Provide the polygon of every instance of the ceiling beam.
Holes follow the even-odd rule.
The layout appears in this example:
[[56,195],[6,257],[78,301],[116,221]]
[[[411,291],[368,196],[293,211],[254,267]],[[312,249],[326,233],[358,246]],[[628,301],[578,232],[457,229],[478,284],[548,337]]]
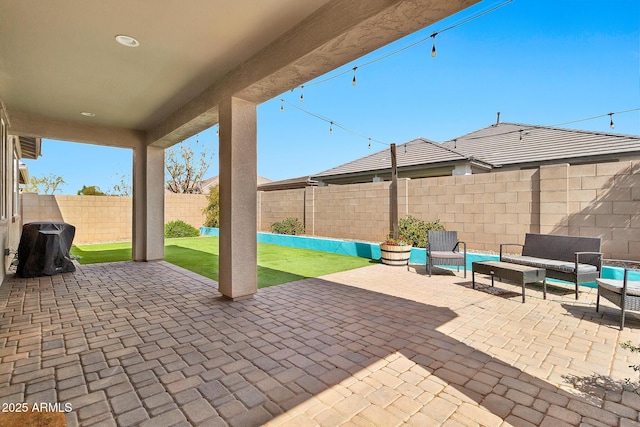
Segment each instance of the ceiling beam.
[[210,127],[218,122],[217,106],[225,97],[236,96],[256,103],[260,103],[334,69],[359,57],[453,14],[480,1],[478,0],[369,0],[361,2],[350,0],[334,0],[318,10],[264,49],[237,67],[220,80],[153,127],[147,131],[147,144],[166,148]]
[[49,139],[61,140],[123,148],[132,148],[145,141],[145,133],[141,131],[84,124],[73,122],[59,121],[46,117],[33,114],[14,111],[9,111],[10,123],[8,131],[13,136],[40,137],[44,135]]

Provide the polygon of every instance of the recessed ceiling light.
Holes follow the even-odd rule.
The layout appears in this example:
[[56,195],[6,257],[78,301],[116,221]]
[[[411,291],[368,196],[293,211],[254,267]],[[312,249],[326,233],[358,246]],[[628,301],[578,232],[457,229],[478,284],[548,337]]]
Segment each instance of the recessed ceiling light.
[[89,112],[81,112],[80,114],[87,117],[95,117],[95,113]]
[[115,38],[117,42],[124,46],[129,47],[136,47],[140,46],[140,45],[139,41],[134,38],[130,36],[124,35],[117,35]]

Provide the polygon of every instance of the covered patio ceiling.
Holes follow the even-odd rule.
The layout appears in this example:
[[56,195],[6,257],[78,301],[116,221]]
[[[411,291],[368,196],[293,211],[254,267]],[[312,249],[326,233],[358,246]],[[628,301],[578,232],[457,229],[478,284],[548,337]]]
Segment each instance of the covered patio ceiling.
[[[199,0],[153,2],[60,0],[53,2],[0,0],[0,96],[9,114],[10,132],[16,135],[57,139],[131,148],[141,142],[161,148],[166,148],[218,122],[218,105],[224,97],[235,96],[258,104],[380,47],[472,5],[478,0],[372,0],[355,2],[351,0]],[[122,46],[115,41],[116,35],[129,35],[141,43],[135,48]]]

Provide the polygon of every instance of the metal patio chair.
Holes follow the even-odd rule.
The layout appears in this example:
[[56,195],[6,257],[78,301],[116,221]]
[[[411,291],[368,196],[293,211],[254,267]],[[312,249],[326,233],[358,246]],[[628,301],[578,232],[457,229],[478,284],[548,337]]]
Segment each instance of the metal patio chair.
[[[456,265],[458,273],[461,265],[464,266],[464,277],[467,278],[466,257],[466,243],[458,241],[457,231],[428,231],[427,236],[426,253],[427,257],[426,264],[429,277],[431,277],[432,267],[434,264],[434,260],[440,260],[439,265]],[[459,252],[461,244],[463,248],[463,252]]]
[[[625,265],[622,280],[616,279],[596,278],[596,282],[598,286],[598,292],[596,304],[596,311],[599,312],[600,298],[601,296],[613,303],[621,309],[620,320],[620,330],[624,330],[624,325],[625,315],[627,310],[636,311],[640,311],[640,280],[635,279],[630,281],[629,274],[633,272],[640,274],[640,261],[616,260],[606,260],[609,262],[619,263]],[[635,265],[631,269],[629,265]]]

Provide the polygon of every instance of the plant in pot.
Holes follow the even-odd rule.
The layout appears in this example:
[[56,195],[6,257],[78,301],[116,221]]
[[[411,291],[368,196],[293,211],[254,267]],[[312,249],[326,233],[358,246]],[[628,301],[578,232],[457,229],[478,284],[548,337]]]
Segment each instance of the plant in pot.
[[381,252],[381,259],[382,263],[390,265],[407,265],[410,255],[412,247],[425,248],[427,235],[427,230],[445,230],[444,226],[438,220],[426,222],[410,215],[399,220],[398,233],[398,238],[394,239],[390,232],[388,239],[380,244]]
[[383,264],[395,266],[403,266],[407,265],[410,257],[412,246],[411,242],[402,237],[394,238],[390,235],[385,241],[380,244],[381,257],[381,261]]

